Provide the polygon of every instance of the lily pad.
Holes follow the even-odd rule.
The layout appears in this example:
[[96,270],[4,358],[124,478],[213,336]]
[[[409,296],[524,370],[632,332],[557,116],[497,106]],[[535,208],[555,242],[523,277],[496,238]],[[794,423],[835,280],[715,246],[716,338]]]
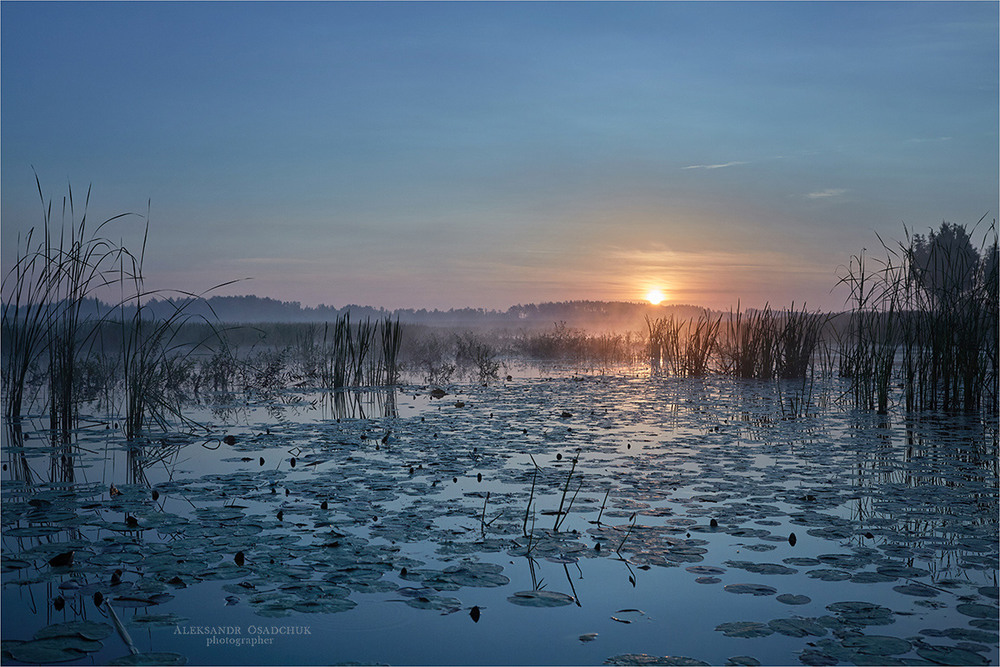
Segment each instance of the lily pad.
[[461,587],[499,587],[510,583],[509,578],[501,574],[503,567],[490,563],[478,563],[470,562],[448,567],[441,572],[429,573],[424,577],[424,584],[441,590],[456,590]]
[[845,624],[862,626],[869,625],[884,625],[894,623],[893,612],[889,609],[873,603],[857,601],[831,603],[826,608],[830,611],[835,613]]
[[892,588],[897,592],[906,595],[918,597],[935,597],[940,593],[933,588],[915,583],[912,584],[898,585]]
[[153,614],[137,615],[131,619],[130,624],[139,626],[156,627],[168,627],[175,626],[188,621],[190,619],[172,613],[166,614]]
[[769,622],[768,626],[774,631],[787,636],[796,637],[804,637],[808,635],[820,637],[825,636],[829,630],[812,619],[798,618],[787,618],[785,619],[776,619]]
[[747,638],[768,636],[774,633],[774,630],[765,623],[746,621],[719,624],[715,629],[730,637]]
[[41,639],[59,637],[71,637],[78,636],[88,640],[98,641],[112,635],[113,629],[108,623],[89,621],[72,621],[47,626],[35,633],[34,638]]
[[964,603],[956,606],[956,610],[963,615],[976,618],[991,619],[995,619],[1000,618],[1000,610],[995,606],[986,605],[978,603]]
[[942,665],[985,665],[989,664],[989,660],[975,652],[955,647],[937,646],[932,646],[928,645],[917,648],[916,653],[921,657],[934,663]]
[[539,590],[517,592],[513,595],[508,597],[508,601],[519,606],[534,607],[555,607],[564,606],[572,604],[576,601],[574,597],[566,594],[553,591]]
[[853,636],[844,638],[841,642],[843,646],[864,654],[881,656],[898,655],[908,652],[911,648],[910,642],[899,638],[888,636],[864,635],[862,636]]
[[102,642],[90,640],[77,636],[56,636],[26,642],[10,647],[9,652],[14,659],[26,663],[42,664],[64,662],[78,659],[89,653],[99,651],[103,646]]
[[421,596],[409,598],[404,601],[407,605],[417,609],[443,611],[460,609],[462,605],[458,599],[449,597],[431,595],[429,596]]
[[801,605],[808,604],[812,599],[804,595],[782,594],[776,597],[776,600],[782,603],[790,605]]
[[[981,630],[977,630],[966,628],[949,628],[945,630],[929,629],[921,630],[920,633],[924,635],[939,637],[943,636],[955,640],[960,641],[960,640],[995,644],[1000,642],[1000,636],[994,632],[988,632]],[[994,622],[991,629],[995,629],[996,624]]]
[[806,572],[807,576],[824,581],[829,581],[831,582],[847,580],[852,578],[851,573],[845,571],[833,569],[819,569]]
[[730,584],[723,587],[727,592],[739,594],[748,594],[756,596],[767,596],[777,594],[777,589],[769,586],[758,584]]

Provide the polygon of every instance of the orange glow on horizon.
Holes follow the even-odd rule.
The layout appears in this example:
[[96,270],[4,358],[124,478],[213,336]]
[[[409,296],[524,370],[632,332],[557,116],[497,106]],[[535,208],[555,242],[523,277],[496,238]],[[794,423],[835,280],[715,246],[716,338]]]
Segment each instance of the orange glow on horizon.
[[663,291],[654,288],[648,291],[645,298],[653,305],[658,305],[667,298],[666,297]]

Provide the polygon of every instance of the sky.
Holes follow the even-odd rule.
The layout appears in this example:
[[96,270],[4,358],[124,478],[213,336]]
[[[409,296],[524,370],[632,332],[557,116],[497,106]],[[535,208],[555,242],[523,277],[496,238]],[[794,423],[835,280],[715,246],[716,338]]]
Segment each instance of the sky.
[[200,292],[237,279],[213,294],[255,294],[309,305],[503,309],[522,303],[575,300],[642,300],[650,289],[662,289],[668,302],[727,309],[736,305],[841,309],[847,295],[836,285],[855,254],[884,255],[878,236],[890,243],[948,222],[971,224],[1000,208],[998,68],[1000,4],[993,2],[676,2],[216,3],[4,2],[0,6],[0,214],[4,273],[12,264],[27,230],[41,225],[43,208],[34,177],[57,211],[70,187],[77,203],[90,185],[89,221],[131,212],[103,230],[133,248],[141,245],[144,215],[150,219],[144,269],[147,289]]

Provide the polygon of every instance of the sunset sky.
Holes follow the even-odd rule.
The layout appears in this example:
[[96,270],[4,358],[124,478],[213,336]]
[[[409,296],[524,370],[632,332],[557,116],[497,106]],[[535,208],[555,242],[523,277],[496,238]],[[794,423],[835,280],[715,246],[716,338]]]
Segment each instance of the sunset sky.
[[[832,290],[852,254],[903,236],[903,225],[921,233],[946,221],[971,224],[998,209],[998,2],[671,3],[18,3],[4,2],[0,8],[0,114],[2,257],[5,272],[16,252],[18,235],[42,221],[33,167],[48,197],[60,202],[69,182],[81,196],[92,183],[90,214],[94,220],[127,211],[152,214],[146,262],[147,287],[201,291],[226,280],[251,278],[221,291],[340,306],[353,303],[392,308],[508,307],[520,303],[582,299],[639,300],[656,287],[671,301],[720,308],[762,304],[841,308],[845,294]],[[108,234],[139,243],[139,218],[118,222]]]

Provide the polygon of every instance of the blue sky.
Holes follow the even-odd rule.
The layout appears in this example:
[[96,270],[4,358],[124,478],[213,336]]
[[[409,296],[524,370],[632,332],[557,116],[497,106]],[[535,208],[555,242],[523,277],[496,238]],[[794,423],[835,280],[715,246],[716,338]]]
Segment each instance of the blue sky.
[[[80,192],[92,183],[91,216],[152,212],[146,267],[148,287],[199,291],[233,278],[249,278],[222,293],[253,293],[307,304],[503,308],[519,303],[575,299],[637,299],[656,286],[673,301],[725,308],[736,303],[840,307],[845,295],[831,291],[851,255],[912,229],[923,232],[945,220],[969,224],[998,209],[998,3],[783,3],[17,3],[0,4],[0,149],[3,264],[9,267],[20,233],[42,221],[32,166],[48,195],[58,201],[70,183]],[[115,232],[136,243],[136,222],[123,221]]]

